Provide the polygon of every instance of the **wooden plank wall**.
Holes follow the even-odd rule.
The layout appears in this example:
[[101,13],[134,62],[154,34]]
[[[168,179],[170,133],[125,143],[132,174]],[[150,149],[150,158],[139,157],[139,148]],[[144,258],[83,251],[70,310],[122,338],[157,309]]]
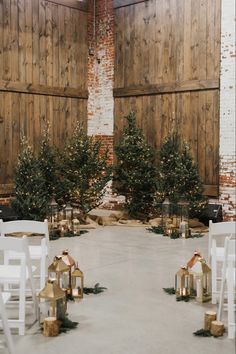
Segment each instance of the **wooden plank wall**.
[[6,186],[12,183],[12,176],[20,145],[20,134],[25,134],[28,138],[30,143],[37,149],[40,135],[45,126],[45,122],[49,121],[52,128],[52,140],[55,145],[62,146],[66,137],[70,135],[77,120],[83,121],[86,127],[87,115],[87,17],[86,7],[73,0],[68,1],[58,0],[49,1],[41,0],[0,0],[0,7],[0,192],[6,190]]
[[143,128],[149,142],[158,149],[164,139],[171,130],[177,129],[183,138],[189,142],[194,158],[198,165],[200,175],[205,185],[206,194],[216,196],[218,192],[219,158],[219,82],[220,56],[220,0],[152,0],[141,1],[114,0],[115,12],[115,82],[114,86],[115,108],[115,143],[120,138],[124,123],[123,116],[131,110],[136,111],[138,124]]

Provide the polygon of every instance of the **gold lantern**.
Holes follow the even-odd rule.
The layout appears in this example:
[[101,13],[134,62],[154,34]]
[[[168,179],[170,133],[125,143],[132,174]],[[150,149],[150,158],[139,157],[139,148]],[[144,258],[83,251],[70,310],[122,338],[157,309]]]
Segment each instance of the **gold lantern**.
[[55,199],[54,197],[53,197],[50,203],[50,217],[51,227],[53,228],[57,228],[58,218],[58,204]]
[[62,260],[62,256],[55,256],[53,261],[51,265],[48,268],[49,278],[53,278],[57,280],[58,285],[65,291],[67,291],[68,288],[69,290],[69,271],[70,269],[68,265]]
[[190,233],[189,230],[189,203],[186,201],[181,201],[177,203],[177,207],[178,221],[180,236],[181,234],[182,238],[188,238]]
[[78,268],[78,264],[77,264],[75,269],[72,273],[71,275],[72,291],[71,295],[75,298],[83,298],[84,277],[83,272]]
[[62,253],[62,259],[65,264],[69,267],[69,275],[68,284],[67,293],[70,294],[72,293],[71,276],[72,272],[75,267],[75,263],[74,259],[70,256],[68,250],[64,250]]
[[192,277],[193,287],[193,289],[196,295],[196,300],[199,302],[205,302],[211,300],[211,270],[207,264],[206,263],[205,259],[199,257],[191,267],[190,266],[189,272]]
[[72,225],[73,233],[76,235],[80,235],[80,223],[78,219],[76,218],[75,217],[72,221]]
[[65,218],[68,222],[68,228],[70,231],[72,227],[73,213],[73,209],[70,203],[67,203],[67,204],[64,210],[65,216]]
[[39,322],[42,323],[46,317],[54,317],[59,318],[64,317],[64,316],[66,312],[66,302],[65,293],[58,285],[55,279],[49,279],[46,284],[44,288],[40,291],[38,295],[39,299]]
[[177,298],[182,297],[188,297],[190,294],[190,275],[188,270],[186,266],[181,266],[181,267],[175,276],[175,290],[176,296]]
[[165,199],[162,204],[162,223],[163,227],[167,227],[166,226],[168,223],[170,216],[171,218],[172,212],[172,205],[168,198],[165,198]]
[[197,251],[197,249],[194,253],[194,254],[191,258],[187,263],[187,267],[190,268],[192,268],[195,263],[201,259],[202,259],[202,257],[200,251]]

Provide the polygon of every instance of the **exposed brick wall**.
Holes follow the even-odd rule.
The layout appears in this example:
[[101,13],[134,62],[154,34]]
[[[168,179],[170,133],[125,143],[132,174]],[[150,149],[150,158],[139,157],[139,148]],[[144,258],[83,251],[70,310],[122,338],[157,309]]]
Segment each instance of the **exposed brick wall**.
[[236,158],[235,151],[236,144],[235,139],[235,94],[235,61],[236,57],[235,52],[235,0],[222,0],[221,38],[221,57],[220,98],[220,190],[219,202],[223,204],[224,218],[226,220],[232,218],[236,220],[236,166],[235,162]]
[[105,152],[106,150],[107,148],[109,152],[108,155],[108,161],[111,165],[113,162],[113,152],[114,136],[102,135],[96,135],[95,138],[95,140],[97,140],[101,142],[101,153]]
[[88,42],[89,49],[88,68],[88,89],[89,93],[88,104],[88,135],[98,136],[104,143],[104,146],[108,146],[110,151],[111,159],[113,155],[113,128],[114,124],[113,117],[114,102],[113,95],[114,67],[114,17],[112,0],[96,0],[94,9],[94,0],[89,0]]

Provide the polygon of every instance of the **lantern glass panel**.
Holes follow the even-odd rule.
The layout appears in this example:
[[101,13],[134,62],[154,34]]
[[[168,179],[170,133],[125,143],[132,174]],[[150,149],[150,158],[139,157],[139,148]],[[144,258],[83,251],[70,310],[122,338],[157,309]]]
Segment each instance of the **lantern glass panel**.
[[80,233],[80,224],[79,220],[75,218],[75,220],[74,218],[72,224],[73,228],[73,232],[75,235],[79,235]]
[[70,227],[73,219],[73,209],[71,205],[69,204],[71,203],[67,203],[66,207],[65,208],[65,216],[68,221],[69,221],[69,222]]
[[190,271],[193,277],[193,291],[195,292],[196,296],[196,300],[200,302],[205,302],[210,300],[211,298],[211,270],[207,265],[204,259],[200,258],[192,267]]
[[186,201],[181,201],[177,203],[177,209],[179,222],[183,221],[188,223],[189,219],[189,203]]
[[76,268],[73,272],[71,278],[72,292],[72,296],[76,298],[82,298],[83,296],[83,290],[84,278],[83,273],[77,266]]
[[55,199],[54,197],[53,197],[50,204],[50,221],[53,228],[56,227],[57,227],[58,219],[58,204]]
[[175,280],[175,288],[176,296],[179,297],[186,297],[190,295],[190,275],[186,267],[184,266],[182,266],[180,270],[176,273]]

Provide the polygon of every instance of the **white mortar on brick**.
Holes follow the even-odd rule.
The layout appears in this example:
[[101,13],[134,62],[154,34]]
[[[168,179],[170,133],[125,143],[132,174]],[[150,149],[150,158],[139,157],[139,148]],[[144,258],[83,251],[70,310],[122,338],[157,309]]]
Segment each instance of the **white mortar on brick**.
[[[220,191],[219,202],[223,204],[223,209],[226,217],[236,217],[236,205],[235,182],[236,181],[235,154],[236,143],[235,140],[235,93],[235,48],[235,0],[222,0],[221,33],[221,64],[220,87],[220,177],[221,181],[220,186]],[[224,179],[228,176],[228,180]]]

